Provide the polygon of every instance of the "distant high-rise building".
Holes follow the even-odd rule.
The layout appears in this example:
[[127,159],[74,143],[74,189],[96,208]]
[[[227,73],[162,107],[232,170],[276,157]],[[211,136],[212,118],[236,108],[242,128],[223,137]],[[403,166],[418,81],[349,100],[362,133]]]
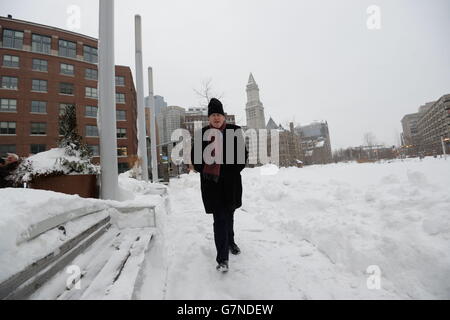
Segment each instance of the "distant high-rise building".
[[265,129],[266,127],[264,112],[264,108],[262,102],[260,101],[259,88],[257,84],[254,79],[253,75],[250,72],[250,74],[246,90],[247,92],[246,116],[247,118],[247,129]]
[[404,144],[416,152],[418,147],[420,143],[420,136],[418,128],[418,121],[420,117],[420,113],[414,113],[412,114],[408,114],[403,117],[401,121],[403,129],[403,136]]
[[[157,116],[157,120],[158,126],[160,143],[163,144],[171,142],[171,135],[176,129],[185,128],[185,109],[181,107],[177,106],[169,106],[166,108],[162,109],[161,113]],[[173,147],[169,143],[168,148],[169,153]]]
[[435,102],[430,104],[428,108],[427,108],[421,113],[417,123],[418,132],[420,136],[420,150],[430,154],[432,153],[437,154],[442,153],[442,145],[441,138],[450,138],[450,94],[443,95],[443,96]]
[[[165,137],[164,132],[165,125],[164,121],[164,117],[161,112],[167,109],[167,102],[164,101],[164,97],[158,95],[154,95],[154,102],[155,118],[157,134],[157,144],[160,144],[164,142]],[[150,111],[146,111],[150,109],[151,105],[149,100],[150,98],[148,95],[145,99],[146,114],[149,118],[150,116]]]
[[419,113],[422,114],[430,109],[436,101],[432,101],[434,102],[429,102],[424,105],[420,106],[419,109]]

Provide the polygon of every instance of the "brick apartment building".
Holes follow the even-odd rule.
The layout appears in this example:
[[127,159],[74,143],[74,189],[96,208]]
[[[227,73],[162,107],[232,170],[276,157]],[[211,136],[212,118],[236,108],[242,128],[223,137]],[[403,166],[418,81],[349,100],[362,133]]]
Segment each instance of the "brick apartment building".
[[[97,123],[98,100],[97,39],[52,27],[0,16],[0,154],[14,152],[21,156],[28,156],[56,147],[59,136],[59,114],[66,105],[76,105],[78,130],[93,152],[95,162],[99,162],[99,143]],[[136,93],[130,68],[125,66],[116,66],[116,104],[118,157],[119,171],[127,170],[132,156],[137,154],[136,120],[137,114]]]

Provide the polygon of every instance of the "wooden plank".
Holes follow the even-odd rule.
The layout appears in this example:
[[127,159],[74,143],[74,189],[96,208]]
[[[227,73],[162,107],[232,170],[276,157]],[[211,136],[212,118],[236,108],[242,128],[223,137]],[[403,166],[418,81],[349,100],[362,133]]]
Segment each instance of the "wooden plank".
[[84,293],[96,277],[104,267],[108,260],[116,249],[115,245],[117,241],[123,234],[115,228],[111,228],[102,238],[97,240],[89,250],[81,256],[77,257],[72,263],[80,267],[83,276],[78,278],[76,281],[81,280],[82,282],[79,289],[69,288],[68,289],[64,281],[68,278],[66,274],[62,274],[58,281],[61,283],[62,287],[61,293],[56,296],[55,299],[62,300],[79,300]]
[[0,284],[0,299],[4,299],[6,297],[15,290],[22,284],[37,274],[77,245],[79,243],[104,225],[109,223],[110,217],[108,216],[95,224],[83,232],[68,241],[60,246],[56,251],[51,253],[35,262],[30,265],[23,270],[17,273]]
[[101,227],[92,234],[78,245],[64,255],[58,260],[40,273],[32,279],[20,287],[11,294],[5,298],[8,300],[22,300],[26,299],[49,280],[51,278],[60,271],[72,261],[83,251],[88,247],[106,232],[111,225],[108,223]]
[[101,299],[106,292],[106,290],[114,281],[117,275],[120,271],[125,261],[128,259],[131,246],[136,241],[137,237],[135,230],[125,229],[126,230],[121,230],[123,237],[113,244],[116,250],[111,255],[108,261],[90,284],[81,297],[81,300]]
[[37,223],[30,226],[26,231],[22,232],[17,240],[17,244],[23,243],[23,242],[31,240],[37,237],[43,233],[52,229],[60,225],[65,223],[87,215],[99,212],[106,209],[108,207],[97,208],[99,207],[89,207],[87,208],[81,208],[65,212],[56,216],[49,218]]
[[120,271],[116,276],[113,283],[106,291],[106,296],[103,298],[110,300],[131,300],[134,292],[137,278],[142,267],[149,244],[153,237],[153,231],[149,228],[145,228],[140,230],[138,239],[133,244],[131,248],[127,259],[124,263]]

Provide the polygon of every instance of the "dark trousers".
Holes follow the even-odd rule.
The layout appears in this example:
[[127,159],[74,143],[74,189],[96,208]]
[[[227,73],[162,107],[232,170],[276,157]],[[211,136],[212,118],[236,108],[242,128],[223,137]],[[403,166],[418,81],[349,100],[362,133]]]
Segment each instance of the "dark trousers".
[[229,260],[229,246],[234,244],[234,232],[233,228],[234,220],[234,210],[224,209],[226,208],[222,208],[213,212],[214,222],[214,238],[217,251],[217,255],[216,260],[219,263]]

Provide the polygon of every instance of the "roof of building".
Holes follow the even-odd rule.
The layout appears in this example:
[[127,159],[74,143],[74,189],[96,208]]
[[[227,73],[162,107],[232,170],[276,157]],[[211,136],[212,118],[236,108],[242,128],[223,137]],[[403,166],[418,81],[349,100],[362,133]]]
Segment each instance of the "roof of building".
[[266,126],[266,129],[270,130],[275,129],[279,129],[279,127],[272,118],[271,116]]
[[32,22],[8,17],[4,17],[0,16],[0,20],[12,21],[15,22],[34,26],[53,30],[70,34],[77,36],[86,38],[94,41],[98,41],[98,39],[84,34],[77,33],[72,31],[59,28],[42,24]]

